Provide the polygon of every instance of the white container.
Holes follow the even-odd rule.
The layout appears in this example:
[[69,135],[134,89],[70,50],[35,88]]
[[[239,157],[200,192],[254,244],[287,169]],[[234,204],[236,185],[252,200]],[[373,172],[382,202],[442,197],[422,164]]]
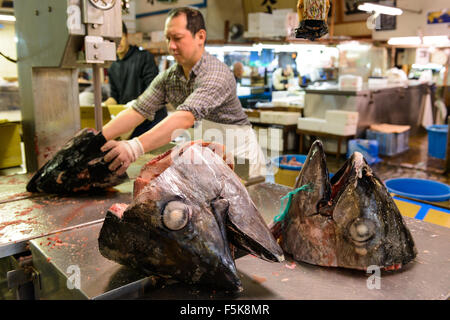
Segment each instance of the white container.
[[324,132],[337,135],[347,136],[351,135],[355,135],[357,130],[357,126],[356,124],[352,125],[344,125],[346,126],[331,124],[328,121],[324,128],[323,132]]
[[323,132],[324,129],[327,123],[326,120],[322,119],[314,118],[303,118],[299,117],[297,121],[297,128],[310,131]]
[[270,34],[273,32],[273,15],[271,14],[258,12],[256,13],[249,13],[248,16],[248,33],[254,35],[262,36]]
[[327,121],[328,125],[342,126],[343,127],[347,125],[357,125],[359,116],[358,112],[339,110],[326,110],[325,117],[326,122]]
[[260,114],[260,118],[262,123],[279,124],[284,125],[288,125],[297,124],[298,118],[300,117],[300,113],[294,112],[271,111],[270,111],[262,111]]
[[272,36],[284,37],[287,36],[286,22],[287,16],[293,12],[293,10],[291,9],[275,9],[277,10],[273,10],[273,25]]
[[363,80],[361,76],[349,75],[341,75],[343,76],[339,76],[339,87],[340,89],[359,90],[362,88]]

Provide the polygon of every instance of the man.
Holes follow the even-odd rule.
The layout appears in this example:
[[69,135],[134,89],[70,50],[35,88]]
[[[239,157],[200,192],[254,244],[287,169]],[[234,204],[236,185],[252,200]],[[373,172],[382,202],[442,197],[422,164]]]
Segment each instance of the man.
[[[129,44],[128,37],[127,26],[122,21],[122,29],[123,31],[121,41],[117,49],[117,61],[113,62],[108,70],[109,81],[111,90],[111,96],[105,101],[105,105],[126,104],[135,99],[144,92],[158,73],[158,68],[156,65],[153,55],[147,51],[142,51],[137,47]],[[130,137],[137,137],[150,129],[167,116],[167,110],[166,107],[159,109],[152,121],[146,120],[136,128],[134,130]]]
[[289,85],[289,80],[294,78],[294,73],[292,68],[289,64],[283,68],[278,68],[273,74],[273,85],[275,90],[286,90],[289,88],[290,84]]
[[235,79],[236,82],[239,84],[243,76],[244,72],[244,67],[242,63],[240,62],[235,62],[233,65],[233,72]]
[[[165,27],[165,33],[169,52],[175,59],[177,63],[167,70],[157,76],[146,91],[134,102],[130,108],[107,124],[103,129],[103,133],[108,142],[102,147],[102,151],[109,151],[105,157],[106,162],[112,161],[109,168],[119,174],[124,173],[130,164],[145,152],[153,150],[168,143],[173,139],[172,134],[178,129],[187,129],[192,127],[195,121],[202,121],[202,127],[218,129],[222,132],[229,132],[238,129],[245,133],[239,135],[245,141],[227,150],[237,157],[241,158],[245,157],[249,160],[251,177],[265,174],[265,160],[250,124],[236,94],[236,83],[232,73],[226,65],[205,51],[206,31],[203,17],[198,10],[184,7],[175,9],[169,12]],[[118,141],[112,140],[142,122],[145,118],[152,119],[155,113],[167,103],[171,103],[177,110],[149,131],[134,139],[125,141]]]

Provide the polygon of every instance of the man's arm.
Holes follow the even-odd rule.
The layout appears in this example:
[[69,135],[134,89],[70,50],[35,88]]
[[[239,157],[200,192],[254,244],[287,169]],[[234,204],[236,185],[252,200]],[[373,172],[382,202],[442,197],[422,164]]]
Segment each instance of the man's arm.
[[147,152],[163,146],[171,141],[175,137],[172,137],[173,132],[178,129],[188,129],[193,126],[195,121],[194,116],[191,112],[187,111],[176,111],[167,117],[150,130],[145,133],[139,137],[139,139],[143,147],[145,152]]
[[111,140],[116,138],[123,134],[127,133],[133,129],[145,120],[145,117],[132,108],[128,108],[120,113],[118,116],[106,124],[103,128],[102,132],[106,140]]
[[121,175],[125,173],[130,164],[135,161],[138,157],[144,153],[155,149],[169,143],[172,139],[173,132],[178,129],[189,129],[194,123],[194,115],[188,111],[177,111],[156,125],[156,126],[139,137],[126,141],[118,141],[110,140],[101,148],[103,152],[109,151],[104,158],[105,162],[111,162],[109,169],[116,172],[117,175]]

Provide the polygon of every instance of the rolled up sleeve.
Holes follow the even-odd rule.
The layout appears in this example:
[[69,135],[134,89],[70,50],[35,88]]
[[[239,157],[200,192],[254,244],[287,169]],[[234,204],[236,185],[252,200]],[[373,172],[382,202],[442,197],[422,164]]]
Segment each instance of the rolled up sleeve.
[[231,73],[223,72],[216,72],[211,76],[201,81],[196,87],[192,93],[188,96],[184,102],[177,107],[177,110],[189,111],[193,114],[196,121],[206,118],[211,111],[224,104],[224,102],[228,100],[231,92],[236,89],[236,83],[234,77],[230,77]]

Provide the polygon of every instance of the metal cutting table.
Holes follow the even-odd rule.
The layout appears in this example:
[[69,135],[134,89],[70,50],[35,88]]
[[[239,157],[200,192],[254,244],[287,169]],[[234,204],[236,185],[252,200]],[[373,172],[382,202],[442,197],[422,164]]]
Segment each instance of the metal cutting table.
[[[448,299],[450,286],[450,229],[410,218],[404,217],[416,243],[418,254],[416,259],[398,272],[381,272],[380,289],[369,289],[367,282],[371,275],[361,271],[316,266],[292,261],[289,256],[284,263],[270,263],[248,255],[238,258],[236,264],[244,289],[241,293],[232,295],[204,288],[188,286],[180,283],[165,284],[157,277],[150,277],[106,259],[99,253],[97,240],[107,209],[115,202],[131,202],[133,182],[143,164],[149,159],[146,155],[128,169],[130,180],[116,187],[116,191],[94,196],[74,197],[62,197],[47,195],[33,195],[26,192],[25,187],[30,175],[0,176],[0,271],[4,273],[14,270],[18,260],[27,258],[34,269],[34,298],[41,299],[259,299]],[[280,198],[291,190],[287,187],[270,183],[259,183],[248,187],[249,193],[267,223],[279,212]],[[0,274],[0,297],[7,298],[13,291],[7,289],[5,274]],[[9,283],[20,284],[20,277],[14,273],[8,275]],[[79,289],[71,287],[75,275],[79,277]]]

